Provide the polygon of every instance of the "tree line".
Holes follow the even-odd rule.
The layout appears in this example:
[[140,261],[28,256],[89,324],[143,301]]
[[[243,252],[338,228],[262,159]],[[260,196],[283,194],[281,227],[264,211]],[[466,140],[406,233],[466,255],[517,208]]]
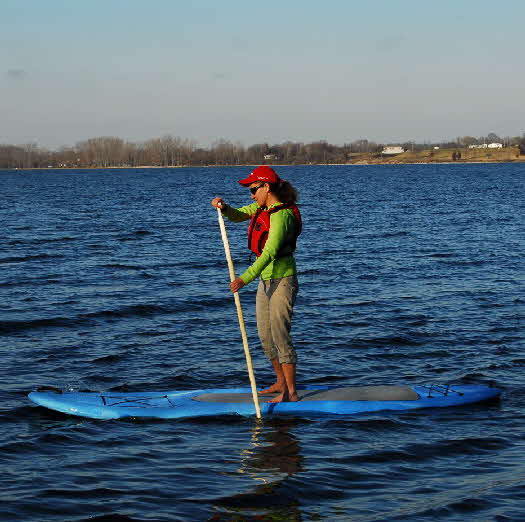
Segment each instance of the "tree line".
[[[62,147],[57,150],[48,150],[33,143],[21,145],[0,145],[0,168],[9,169],[52,168],[87,168],[134,167],[144,166],[161,167],[178,166],[239,165],[269,163],[278,164],[344,164],[361,155],[379,156],[385,144],[362,139],[341,145],[333,145],[324,140],[309,143],[295,142],[287,142],[271,145],[267,143],[256,144],[245,147],[239,142],[233,143],[227,140],[219,140],[207,148],[199,147],[195,141],[169,135],[137,143],[125,141],[117,137],[97,137],[82,141],[71,147]],[[525,134],[521,137],[508,137],[502,138],[491,132],[489,135],[476,138],[469,136],[459,137],[455,140],[438,143],[424,143],[408,142],[387,144],[401,146],[407,150],[418,151],[435,147],[456,149],[470,145],[497,142],[502,143],[506,146],[520,146],[521,154],[525,154]]]

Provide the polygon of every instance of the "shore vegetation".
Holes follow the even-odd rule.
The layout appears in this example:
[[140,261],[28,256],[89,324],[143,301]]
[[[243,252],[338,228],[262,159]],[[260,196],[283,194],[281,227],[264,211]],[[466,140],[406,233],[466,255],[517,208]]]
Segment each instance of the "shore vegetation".
[[[169,135],[137,143],[123,140],[117,137],[97,137],[82,141],[73,146],[51,150],[40,147],[34,143],[19,145],[0,144],[0,169],[70,168],[116,168],[157,167],[212,166],[269,164],[278,165],[321,164],[375,164],[469,162],[502,162],[525,161],[525,136],[499,138],[494,132],[477,138],[468,136],[438,143],[418,143],[413,141],[401,143],[378,143],[362,139],[340,145],[333,145],[324,140],[308,143],[290,141],[278,144],[261,143],[248,146],[222,139],[215,142],[209,147],[199,147],[195,141]],[[394,150],[395,154],[387,153]]]

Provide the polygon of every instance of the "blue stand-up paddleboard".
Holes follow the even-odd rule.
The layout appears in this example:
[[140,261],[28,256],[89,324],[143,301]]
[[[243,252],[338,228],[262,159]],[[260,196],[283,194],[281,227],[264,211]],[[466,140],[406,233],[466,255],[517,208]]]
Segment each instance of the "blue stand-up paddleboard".
[[[247,416],[256,415],[251,390],[246,388],[183,391],[135,392],[71,392],[35,391],[29,394],[29,398],[38,405],[67,414],[98,419],[114,419],[128,417],[144,417],[169,419],[231,414]],[[400,411],[428,408],[460,406],[500,397],[501,390],[483,385],[451,385],[405,386],[389,386],[331,387],[316,386],[306,387],[298,391],[301,400],[296,402],[270,403],[266,402],[271,396],[259,395],[262,415],[303,415],[336,414],[347,415],[387,410]]]

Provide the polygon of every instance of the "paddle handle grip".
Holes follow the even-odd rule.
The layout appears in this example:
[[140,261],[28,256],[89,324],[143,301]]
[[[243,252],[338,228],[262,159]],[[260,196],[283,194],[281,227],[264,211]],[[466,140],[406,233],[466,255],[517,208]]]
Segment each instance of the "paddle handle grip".
[[[257,391],[255,377],[248,341],[242,308],[238,292],[233,293],[236,306],[239,325],[241,333],[248,371],[256,413],[256,417],[260,420],[261,414]],[[222,214],[221,209],[217,207],[219,225],[224,246],[225,253],[229,270],[230,280],[232,282],[236,279],[234,266],[230,250],[229,242],[224,221]]]

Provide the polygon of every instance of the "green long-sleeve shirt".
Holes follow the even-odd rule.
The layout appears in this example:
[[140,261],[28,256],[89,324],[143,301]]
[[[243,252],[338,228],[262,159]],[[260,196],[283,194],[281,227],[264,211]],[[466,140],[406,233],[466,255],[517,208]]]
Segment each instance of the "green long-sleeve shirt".
[[[246,285],[259,276],[264,280],[281,278],[296,275],[296,264],[291,247],[284,247],[285,243],[291,243],[296,233],[297,221],[292,209],[282,209],[270,214],[270,231],[261,255],[255,261],[240,277]],[[259,206],[256,202],[240,208],[227,207],[222,212],[230,221],[241,222],[250,219],[256,212]],[[275,203],[271,208],[282,203]],[[275,259],[279,251],[280,257]],[[285,249],[289,248],[289,254]],[[285,250],[281,251],[282,246]]]

